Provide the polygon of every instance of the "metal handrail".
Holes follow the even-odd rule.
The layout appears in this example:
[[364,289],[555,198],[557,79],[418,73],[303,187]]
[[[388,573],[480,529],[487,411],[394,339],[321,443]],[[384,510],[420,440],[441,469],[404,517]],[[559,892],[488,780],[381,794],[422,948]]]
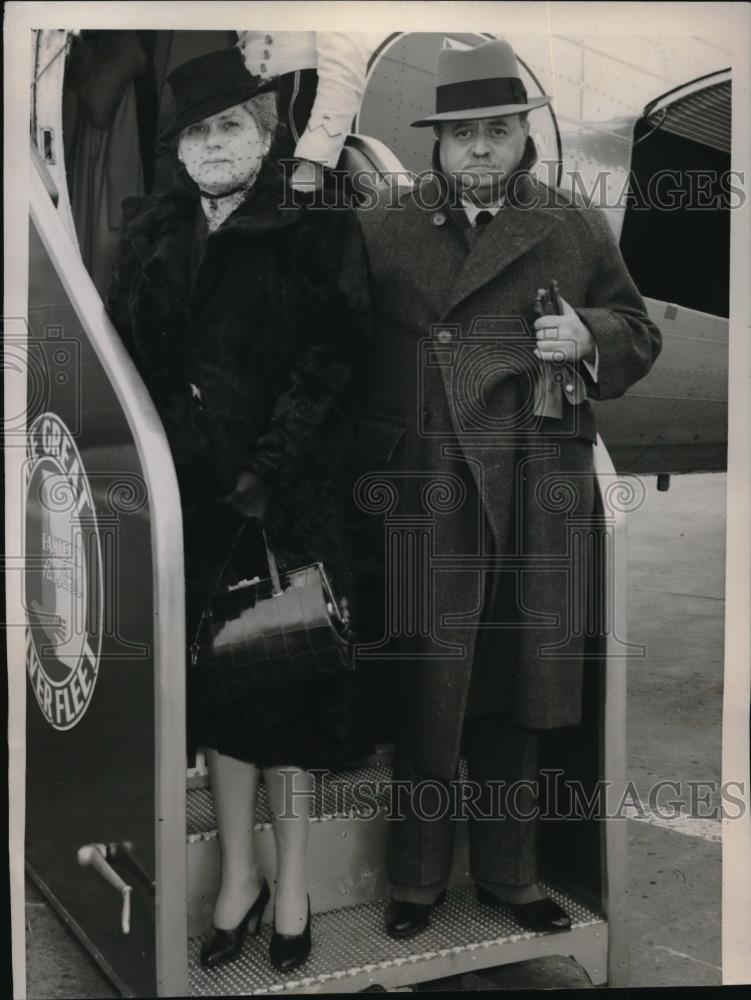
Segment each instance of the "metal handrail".
[[156,956],[159,995],[187,995],[186,815],[185,658],[179,651],[185,650],[184,580],[181,508],[175,470],[163,427],[147,390],[111,322],[94,285],[53,204],[41,174],[32,159],[30,190],[30,216],[48,255],[55,264],[61,282],[80,323],[109,380],[126,417],[141,463],[149,497],[154,595],[154,638],[156,874]]

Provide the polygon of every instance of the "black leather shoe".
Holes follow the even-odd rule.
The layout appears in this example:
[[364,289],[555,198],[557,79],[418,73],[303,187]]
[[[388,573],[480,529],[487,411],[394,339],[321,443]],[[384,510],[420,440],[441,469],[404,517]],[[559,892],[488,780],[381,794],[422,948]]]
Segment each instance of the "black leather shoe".
[[224,963],[234,959],[240,954],[246,932],[256,936],[259,930],[263,912],[270,898],[270,892],[268,884],[264,881],[258,896],[253,904],[236,927],[228,930],[213,927],[208,939],[202,946],[200,956],[201,965],[206,968],[214,968]]
[[391,938],[402,939],[413,937],[428,928],[432,910],[443,903],[446,897],[445,888],[431,905],[391,899],[388,906],[385,920],[386,932]]
[[568,930],[571,926],[571,920],[568,914],[556,903],[548,897],[521,904],[507,902],[500,899],[488,890],[478,885],[476,888],[478,901],[486,905],[495,907],[506,906],[510,908],[519,924],[526,929],[540,933]]
[[270,961],[277,970],[284,972],[290,971],[305,963],[311,951],[311,922],[310,901],[308,896],[308,913],[306,925],[302,933],[297,935],[285,935],[274,930],[270,941],[269,952]]

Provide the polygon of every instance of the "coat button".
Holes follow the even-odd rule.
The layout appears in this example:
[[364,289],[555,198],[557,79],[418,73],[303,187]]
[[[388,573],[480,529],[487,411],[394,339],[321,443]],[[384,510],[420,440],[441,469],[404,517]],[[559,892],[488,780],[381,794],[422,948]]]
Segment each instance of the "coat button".
[[437,338],[440,343],[447,343],[451,342],[453,335],[451,331],[446,329],[442,329],[437,332]]
[[266,49],[265,49],[263,53],[264,60],[265,59],[269,59],[271,55],[270,50]]
[[265,38],[265,42],[268,46],[269,45],[273,43],[273,38],[270,34],[266,34]]
[[429,423],[432,417],[432,413],[431,409],[427,406],[423,406],[421,412],[423,424]]
[[267,70],[267,66],[265,63],[261,63],[259,68],[260,70],[260,72],[264,72]]
[[565,386],[565,391],[570,393],[574,391],[574,385],[568,382]]
[[442,212],[436,212],[432,217],[432,222],[436,227],[441,226],[445,224],[446,220],[446,215]]

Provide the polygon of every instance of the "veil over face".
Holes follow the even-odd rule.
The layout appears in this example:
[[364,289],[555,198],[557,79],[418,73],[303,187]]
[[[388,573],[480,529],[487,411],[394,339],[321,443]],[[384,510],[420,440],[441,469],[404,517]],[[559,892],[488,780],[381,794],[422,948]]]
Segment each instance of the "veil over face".
[[178,143],[178,157],[189,175],[203,193],[217,197],[251,187],[271,146],[272,134],[255,112],[252,102],[243,102],[206,117],[182,130]]

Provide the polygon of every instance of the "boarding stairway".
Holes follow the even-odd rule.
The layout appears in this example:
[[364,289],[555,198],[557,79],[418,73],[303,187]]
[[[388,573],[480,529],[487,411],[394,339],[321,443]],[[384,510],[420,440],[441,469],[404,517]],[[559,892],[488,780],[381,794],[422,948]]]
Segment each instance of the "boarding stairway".
[[[308,851],[309,887],[311,901],[313,950],[306,964],[284,979],[267,961],[274,900],[267,908],[260,936],[246,939],[242,955],[229,965],[213,970],[202,969],[199,961],[200,937],[209,926],[218,883],[220,859],[210,790],[205,780],[192,778],[188,793],[187,815],[189,982],[191,995],[246,995],[260,993],[355,992],[378,986],[391,989],[520,961],[554,955],[575,958],[595,986],[607,982],[608,954],[608,923],[594,901],[586,902],[556,884],[545,883],[551,895],[573,918],[568,932],[544,935],[531,933],[519,926],[508,908],[489,908],[477,902],[468,869],[468,851],[465,821],[458,821],[454,862],[446,903],[434,910],[428,930],[410,940],[398,941],[387,937],[383,925],[388,887],[385,864],[391,769],[387,753],[380,753],[359,766],[317,780],[311,811]],[[262,785],[255,836],[262,868],[271,882],[274,866],[273,832]]]

